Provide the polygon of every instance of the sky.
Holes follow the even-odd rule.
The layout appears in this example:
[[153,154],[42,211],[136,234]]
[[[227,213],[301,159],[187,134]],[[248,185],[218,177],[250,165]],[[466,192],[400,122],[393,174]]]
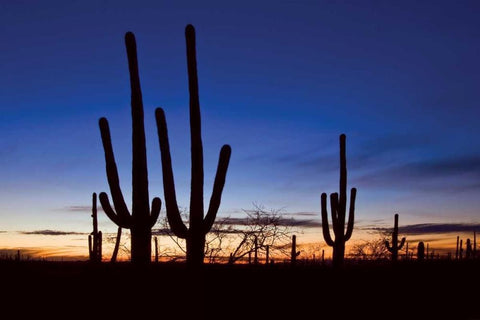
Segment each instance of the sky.
[[[480,26],[478,1],[275,1],[1,1],[0,6],[0,31],[3,39],[0,54],[0,248],[46,247],[61,250],[63,232],[77,240],[67,245],[85,249],[86,233],[91,232],[91,193],[109,192],[98,123],[100,116],[108,118],[124,198],[131,199],[131,137],[130,92],[124,36],[130,30],[136,37],[145,116],[150,196],[164,198],[158,139],[154,115],[155,108],[162,107],[166,113],[179,206],[189,207],[190,173],[188,95],[184,30],[187,24],[195,25],[197,40],[197,54],[205,170],[205,203],[207,207],[221,145],[230,144],[233,150],[218,217],[240,217],[256,204],[279,210],[305,227],[302,237],[322,242],[320,223],[320,194],[338,192],[339,166],[339,134],[347,135],[348,188],[357,187],[355,236],[393,224],[393,214],[398,213],[404,235],[418,236],[419,225],[426,227],[423,234],[447,234],[453,246],[457,234],[480,229],[480,145],[479,134]],[[99,212],[100,229],[115,233],[116,226]]]

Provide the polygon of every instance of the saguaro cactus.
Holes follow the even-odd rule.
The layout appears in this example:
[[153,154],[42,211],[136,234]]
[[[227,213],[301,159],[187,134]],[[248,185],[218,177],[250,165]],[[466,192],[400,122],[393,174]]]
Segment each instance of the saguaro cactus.
[[89,251],[89,257],[90,261],[95,262],[101,262],[102,258],[102,232],[98,230],[97,209],[97,194],[94,192],[92,195],[92,215],[93,230],[88,237]]
[[125,36],[125,40],[129,66],[131,93],[132,135],[132,210],[131,215],[125,202],[121,189],[113,150],[108,122],[106,118],[100,118],[99,123],[105,156],[107,177],[115,210],[111,207],[107,194],[103,191],[99,197],[104,211],[110,219],[120,227],[131,229],[131,262],[136,263],[149,263],[151,259],[151,229],[157,220],[161,206],[161,200],[156,197],[152,200],[151,211],[149,204],[148,179],[143,106],[138,69],[136,43],[133,33],[129,32]]
[[476,246],[477,246],[476,239],[476,231],[474,231],[473,234],[473,256],[475,259],[477,251]]
[[171,229],[177,237],[186,239],[187,255],[187,264],[191,266],[198,266],[203,264],[204,258],[205,236],[210,230],[215,220],[220,205],[221,197],[224,186],[231,153],[230,145],[224,145],[221,149],[212,193],[208,210],[204,218],[204,200],[203,189],[204,185],[203,152],[201,133],[201,123],[198,88],[195,43],[195,31],[193,25],[187,25],[185,32],[186,40],[190,103],[191,156],[191,181],[189,227],[185,225],[181,218],[177,203],[176,196],[166,121],[163,109],[157,107],[156,118],[161,155],[166,213]]
[[422,261],[424,260],[425,256],[425,249],[424,242],[419,242],[417,248],[417,260]]
[[296,260],[298,256],[299,256],[301,252],[300,251],[296,251],[296,235],[292,235],[291,252],[291,263],[294,264],[296,263]]
[[347,197],[347,179],[346,156],[346,150],[345,145],[346,137],[343,133],[340,137],[340,194],[336,193],[332,193],[330,196],[331,212],[333,231],[335,236],[335,240],[332,239],[329,228],[327,208],[327,194],[322,192],[321,199],[321,204],[322,226],[323,236],[327,244],[333,248],[333,267],[342,267],[344,260],[345,248],[345,244],[351,237],[354,225],[354,216],[356,192],[356,188],[351,189],[349,214],[346,232],[345,229],[345,224]]
[[458,260],[459,258],[459,242],[460,244],[459,240],[460,242],[459,236],[457,236],[456,241],[456,250],[455,259]]
[[394,228],[392,232],[392,242],[391,247],[388,240],[385,241],[385,245],[387,249],[391,254],[392,261],[397,261],[398,257],[398,251],[402,249],[405,243],[406,238],[404,236],[401,240],[399,244],[398,239],[398,221],[399,215],[395,213],[394,218]]

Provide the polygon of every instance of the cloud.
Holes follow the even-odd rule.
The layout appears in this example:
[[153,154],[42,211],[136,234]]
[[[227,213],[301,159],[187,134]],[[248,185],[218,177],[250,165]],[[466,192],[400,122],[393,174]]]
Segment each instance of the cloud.
[[[370,168],[380,166],[391,163],[394,158],[398,155],[416,151],[420,148],[431,143],[432,139],[424,135],[421,136],[412,134],[390,134],[363,141],[355,141],[351,142],[347,136],[347,162],[350,169]],[[280,162],[289,162],[302,169],[314,169],[318,171],[338,171],[339,161],[339,143],[337,138],[334,143],[327,151],[322,149],[320,153],[318,149],[286,155],[276,158]]]
[[[278,220],[278,225],[281,226],[304,227],[317,227],[322,225],[319,219],[314,220],[312,219],[301,219],[287,218],[283,218]],[[228,217],[221,220],[221,223],[224,223],[226,225],[230,225],[245,226],[251,224],[251,220],[247,217],[243,218],[234,218]]]
[[[438,234],[450,233],[472,232],[476,230],[480,230],[480,224],[476,223],[470,223],[472,224],[464,223],[426,223],[422,224],[416,224],[401,226],[399,226],[399,233],[406,235]],[[374,231],[387,232],[393,229],[384,227],[381,228],[377,227],[369,227],[364,230],[370,230]]]
[[355,183],[362,186],[377,187],[381,188],[386,187],[398,189],[410,189],[414,186],[429,186],[421,191],[457,191],[476,190],[480,189],[480,156],[476,155],[466,155],[453,158],[449,158],[431,159],[395,165],[388,168],[372,172],[356,178]]
[[19,231],[19,233],[26,235],[49,235],[53,236],[74,235],[85,235],[88,233],[74,232],[67,231],[49,230],[38,230],[34,231]]
[[[91,212],[92,210],[92,206],[72,205],[74,206],[68,206],[63,208],[63,210],[66,210],[72,212]],[[101,206],[97,206],[97,211],[103,211],[102,207]]]
[[320,216],[320,213],[318,212],[292,212],[294,213],[289,213],[287,214],[293,217],[296,216],[304,216],[309,217],[313,216],[318,217]]

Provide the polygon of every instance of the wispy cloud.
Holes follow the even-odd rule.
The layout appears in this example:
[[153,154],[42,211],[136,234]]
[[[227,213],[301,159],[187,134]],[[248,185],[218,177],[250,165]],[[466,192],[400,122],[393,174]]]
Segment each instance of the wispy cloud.
[[395,165],[388,168],[369,173],[356,178],[355,182],[359,185],[373,187],[387,187],[397,189],[409,189],[413,186],[429,186],[421,191],[439,191],[443,190],[451,192],[456,191],[476,190],[480,189],[480,156],[472,154],[453,158],[430,159],[402,164]]
[[[423,224],[416,224],[401,226],[399,226],[399,233],[406,235],[436,234],[451,233],[472,232],[476,230],[480,230],[480,224],[476,223],[469,224],[467,223],[425,223]],[[386,232],[391,230],[391,228],[381,227],[371,227],[369,228],[364,228],[374,231]]]
[[298,216],[302,217],[313,217],[311,216],[319,217],[320,212],[308,212],[304,211],[306,212],[289,212],[288,215],[294,217]]
[[26,235],[49,235],[54,236],[73,235],[84,235],[88,233],[74,232],[68,231],[48,230],[37,230],[35,231],[17,231],[20,233]]
[[[416,151],[420,148],[430,143],[432,139],[426,135],[421,136],[410,134],[390,134],[363,141],[358,141],[350,142],[347,136],[347,152],[349,167],[351,169],[368,168],[389,164],[401,153],[403,154]],[[338,141],[326,150],[319,148],[275,158],[278,162],[289,163],[303,169],[312,169],[324,171],[329,171],[338,170],[339,160],[339,150]]]
[[[68,206],[63,208],[62,210],[64,210],[72,212],[91,212],[92,210],[92,206],[72,205],[74,206]],[[97,205],[97,211],[103,211],[103,210],[100,204],[98,207]]]
[[[300,219],[288,218],[278,219],[278,225],[282,226],[303,227],[314,227],[321,226],[321,222],[317,218],[316,220],[312,219]],[[229,218],[231,217],[223,219],[221,223],[223,223],[226,225],[231,225],[244,226],[248,225],[252,223],[247,217],[243,218]]]

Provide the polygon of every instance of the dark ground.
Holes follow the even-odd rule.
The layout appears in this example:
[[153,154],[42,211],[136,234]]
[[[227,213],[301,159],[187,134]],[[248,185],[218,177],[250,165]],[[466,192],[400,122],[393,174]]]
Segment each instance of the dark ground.
[[480,260],[470,261],[439,261],[387,263],[369,262],[347,264],[343,270],[335,271],[330,266],[277,264],[273,266],[225,265],[205,265],[203,269],[192,273],[184,264],[166,263],[137,267],[124,263],[96,265],[86,262],[0,261],[1,287],[1,309],[3,314],[12,314],[26,317],[33,316],[42,319],[118,318],[123,319],[352,319],[480,319]]

